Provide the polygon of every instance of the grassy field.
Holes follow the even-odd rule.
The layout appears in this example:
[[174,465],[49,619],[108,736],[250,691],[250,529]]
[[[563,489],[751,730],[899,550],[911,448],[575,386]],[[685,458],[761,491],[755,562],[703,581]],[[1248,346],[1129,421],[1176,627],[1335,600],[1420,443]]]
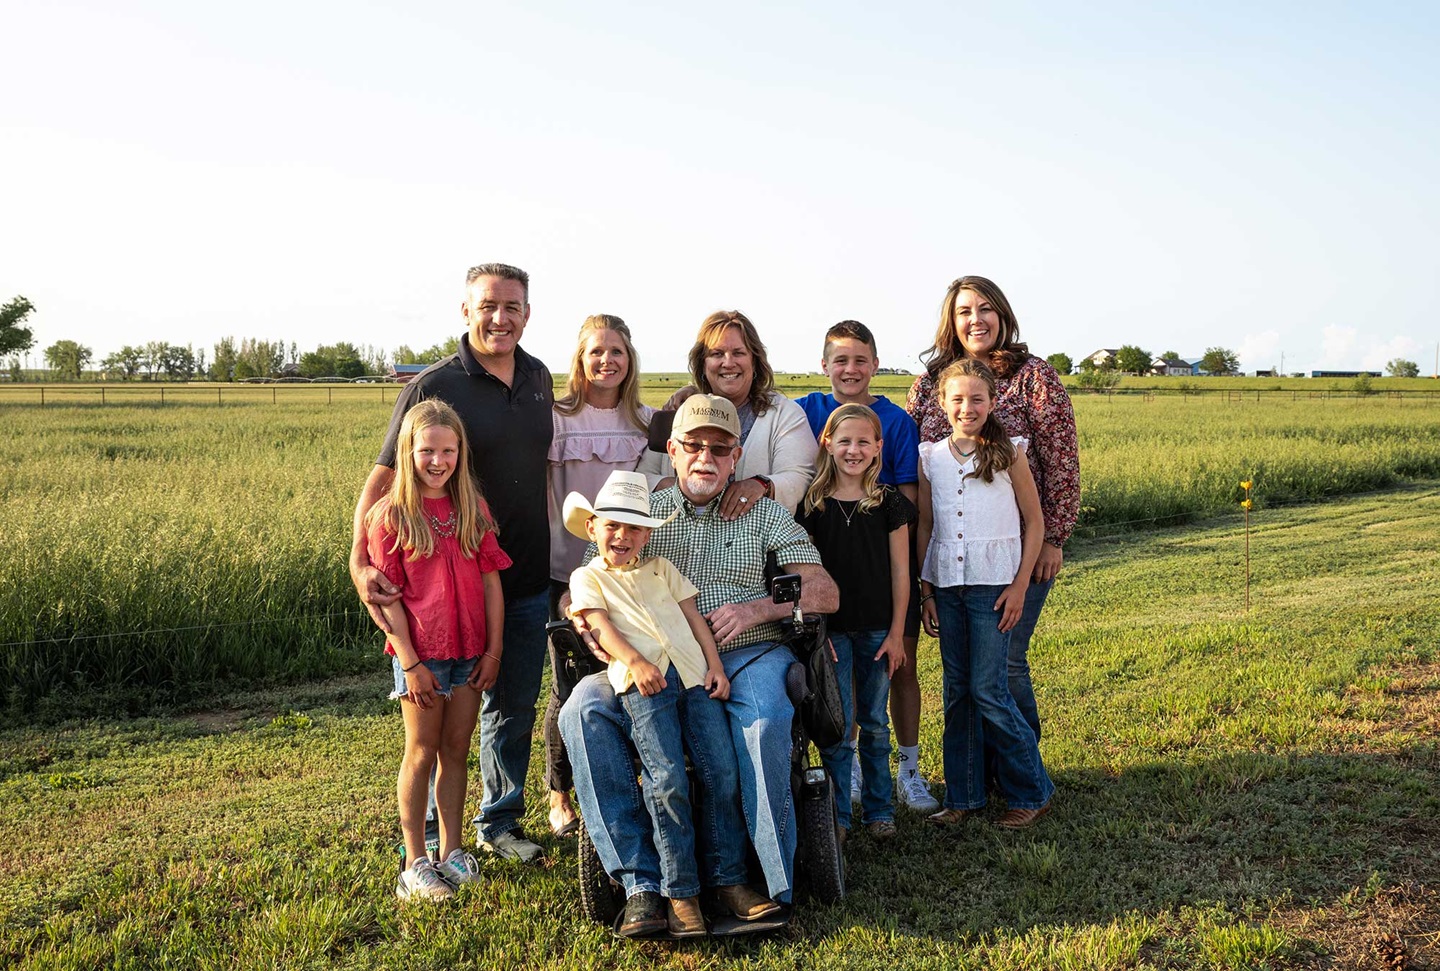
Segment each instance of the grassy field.
[[[375,670],[380,661],[370,623],[358,609],[344,567],[351,507],[389,415],[386,388],[349,387],[355,398],[329,404],[322,398],[215,405],[0,407],[11,434],[0,443],[0,531],[9,546],[0,568],[0,662],[4,708],[32,717],[121,708],[137,713],[223,685],[259,684]],[[1102,536],[1126,529],[1186,521],[1235,507],[1241,479],[1253,479],[1260,506],[1359,493],[1440,475],[1440,400],[1341,399],[1324,406],[1292,401],[1077,396],[1083,487],[1081,535]],[[650,400],[664,399],[671,386],[655,383],[646,388]],[[285,388],[287,394],[318,394],[321,388]]]
[[[576,914],[573,846],[549,839],[543,820],[537,745],[527,826],[547,847],[548,863],[529,870],[486,861],[485,880],[444,911],[398,907],[393,897],[394,777],[402,743],[398,714],[379,673],[237,691],[169,717],[98,717],[0,732],[0,966],[23,968],[477,967],[638,968],[1430,968],[1440,961],[1440,752],[1440,670],[1435,631],[1440,628],[1440,485],[1428,483],[1363,497],[1258,512],[1252,537],[1254,609],[1243,612],[1243,534],[1233,513],[1186,527],[1075,541],[1033,648],[1047,762],[1058,786],[1056,812],[1033,831],[1006,834],[980,822],[942,835],[905,815],[897,841],[882,847],[857,834],[848,851],[851,893],[840,905],[803,905],[792,928],[767,938],[686,944],[620,944]],[[922,643],[924,772],[939,781],[939,666],[933,641]],[[301,545],[324,537],[283,521],[300,508],[273,508],[275,538]],[[311,439],[291,468],[341,464]],[[353,461],[333,485],[348,493]]]

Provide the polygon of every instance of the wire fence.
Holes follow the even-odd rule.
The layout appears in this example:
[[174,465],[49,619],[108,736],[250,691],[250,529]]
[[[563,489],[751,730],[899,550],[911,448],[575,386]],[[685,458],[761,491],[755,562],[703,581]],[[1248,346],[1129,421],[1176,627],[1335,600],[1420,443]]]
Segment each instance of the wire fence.
[[[0,385],[0,405],[45,407],[62,406],[159,406],[296,405],[373,403],[392,406],[405,385],[391,382],[364,384],[202,384],[145,382],[130,384],[30,384]],[[1440,403],[1440,387],[1360,390],[1352,388],[1206,388],[1202,387],[1085,389],[1071,385],[1067,390],[1076,398],[1139,399],[1149,402],[1158,398],[1230,403],[1351,399],[1407,399]],[[777,376],[783,394],[796,395],[812,391],[830,391],[830,385],[823,377]],[[668,391],[676,379],[647,380],[647,384]]]

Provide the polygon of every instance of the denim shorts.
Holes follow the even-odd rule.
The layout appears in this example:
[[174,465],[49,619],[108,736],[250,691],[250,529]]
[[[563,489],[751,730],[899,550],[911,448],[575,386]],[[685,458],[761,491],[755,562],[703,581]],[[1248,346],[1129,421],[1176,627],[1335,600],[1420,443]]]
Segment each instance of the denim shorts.
[[[480,656],[474,658],[429,660],[421,661],[435,677],[439,685],[438,694],[448,700],[454,688],[465,685],[479,662]],[[408,687],[405,674],[398,657],[392,656],[392,665],[394,676],[394,689],[388,697],[392,700],[401,699],[408,695]]]

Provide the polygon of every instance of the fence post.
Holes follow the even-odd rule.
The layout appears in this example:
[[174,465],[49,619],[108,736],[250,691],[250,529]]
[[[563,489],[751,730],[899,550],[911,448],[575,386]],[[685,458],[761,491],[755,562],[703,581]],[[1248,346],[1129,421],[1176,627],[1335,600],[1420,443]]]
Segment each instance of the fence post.
[[43,386],[39,389],[40,393],[40,402],[42,409],[45,404],[45,390]]
[[101,392],[102,406],[104,406],[106,402],[105,387],[101,386],[100,390]]
[[327,390],[327,404],[333,404],[333,387],[329,387]]
[[161,385],[160,389],[160,404],[163,406],[165,402],[165,390],[163,385]]
[[276,387],[272,385],[272,405],[277,403],[277,399],[276,397],[277,391]]

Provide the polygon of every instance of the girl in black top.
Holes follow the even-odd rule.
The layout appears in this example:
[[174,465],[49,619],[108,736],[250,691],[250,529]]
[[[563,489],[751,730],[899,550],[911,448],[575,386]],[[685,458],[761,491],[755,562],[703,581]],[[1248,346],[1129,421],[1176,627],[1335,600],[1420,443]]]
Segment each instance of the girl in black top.
[[[912,503],[892,487],[878,484],[883,442],[879,417],[865,405],[845,404],[830,415],[822,433],[816,475],[795,517],[811,536],[840,592],[840,607],[829,619],[829,633],[837,658],[837,668],[847,721],[858,720],[863,822],[874,837],[886,838],[895,834],[887,705],[890,677],[906,660],[902,637],[909,592],[909,530],[918,513]],[[835,782],[838,823],[848,830],[851,816],[849,793],[855,743],[848,737],[820,753]]]

